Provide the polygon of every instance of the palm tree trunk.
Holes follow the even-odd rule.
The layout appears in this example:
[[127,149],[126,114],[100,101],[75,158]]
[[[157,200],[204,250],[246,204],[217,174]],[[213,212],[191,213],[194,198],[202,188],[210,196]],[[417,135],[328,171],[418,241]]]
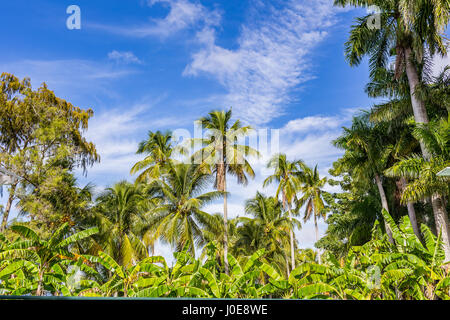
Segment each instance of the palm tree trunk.
[[[379,192],[383,209],[385,209],[388,213],[389,211],[389,209],[387,200],[382,183],[380,176],[377,174],[375,174],[375,178],[376,182]],[[394,242],[392,235],[392,232],[389,226],[386,221],[384,221],[385,225],[386,233],[388,234],[389,242],[393,244]]]
[[[318,234],[319,232],[316,218],[316,214],[314,218],[315,222],[314,220],[315,226],[315,231],[316,241],[317,243],[319,239],[318,238]],[[317,249],[318,261],[319,264],[321,264],[321,254],[319,249]]]
[[291,207],[289,203],[288,205],[288,209],[289,219],[291,223],[290,234],[290,239],[291,257],[291,262],[292,270],[296,269],[295,268],[295,258],[294,241],[294,237],[292,221],[292,216]]
[[9,194],[8,200],[4,211],[3,214],[2,223],[0,227],[0,232],[3,232],[6,228],[10,211],[11,210],[13,199],[14,201],[15,192],[17,184],[13,184],[10,189]]
[[[410,90],[411,103],[412,105],[415,121],[417,123],[428,123],[429,121],[424,101],[416,94],[416,90],[420,83],[420,78],[416,67],[413,61],[413,56],[411,48],[405,48],[405,54],[406,72],[408,79]],[[426,160],[430,160],[430,154],[421,140],[420,143],[423,155]]]
[[[409,201],[408,201],[407,205],[408,215],[414,232],[417,238],[421,241],[422,241],[421,235],[418,227],[416,214],[413,202]],[[403,192],[407,185],[406,179],[403,176],[400,180],[401,191]]]
[[289,262],[287,255],[284,254],[286,266],[287,276],[288,279],[290,275]]
[[[419,74],[413,62],[413,58],[412,49],[409,47],[405,49],[406,71],[409,83],[411,99],[415,121],[418,123],[428,123],[429,121],[424,101],[419,96],[415,94],[420,82]],[[442,233],[446,257],[446,261],[450,261],[450,250],[449,229],[447,212],[443,204],[444,203],[442,197],[438,194],[432,195],[432,205],[435,218],[436,227],[438,231],[442,229]],[[431,155],[421,140],[420,144],[423,156],[425,160],[431,160]]]
[[226,180],[226,171],[224,167],[223,174],[223,183],[224,199],[224,262],[225,272],[228,276],[229,275],[229,271],[228,256],[227,258],[228,252],[228,228],[227,213],[227,209]]
[[450,261],[450,251],[449,226],[448,215],[440,194],[435,193],[431,198],[434,215],[437,229],[437,233],[442,232],[442,240],[444,245],[445,257],[445,262]]

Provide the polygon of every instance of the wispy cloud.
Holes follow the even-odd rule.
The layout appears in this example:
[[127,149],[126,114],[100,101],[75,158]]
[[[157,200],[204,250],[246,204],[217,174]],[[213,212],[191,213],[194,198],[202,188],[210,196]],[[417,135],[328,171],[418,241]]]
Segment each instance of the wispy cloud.
[[[255,124],[261,124],[269,122],[283,112],[283,105],[291,102],[290,93],[299,85],[312,78],[311,69],[311,54],[313,49],[326,37],[328,28],[333,24],[336,11],[331,0],[307,0],[303,1],[267,2],[257,1],[253,15],[258,18],[242,26],[242,30],[238,40],[239,46],[237,50],[230,50],[217,45],[215,39],[215,30],[211,28],[205,28],[197,34],[197,39],[204,47],[192,56],[192,61],[185,69],[183,74],[187,76],[210,75],[217,79],[227,89],[226,104],[234,107],[238,116],[243,118]],[[265,17],[258,16],[260,12],[264,12]]]
[[[124,66],[116,66],[110,63],[105,63],[96,61],[77,59],[45,60],[34,60],[27,59],[8,62],[0,63],[0,70],[14,74],[21,78],[26,77],[30,77],[34,88],[44,82],[59,95],[72,97],[85,96],[87,92],[94,97],[90,99],[97,99],[99,94],[107,97],[117,95],[109,87],[111,82],[138,72],[137,70]],[[91,90],[95,87],[95,91]]]
[[140,59],[135,56],[133,52],[127,51],[120,51],[114,50],[108,53],[108,58],[111,60],[118,62],[125,63],[125,64],[132,63],[140,64],[142,63]]
[[155,19],[150,19],[150,23],[145,23],[140,25],[128,26],[107,25],[95,24],[89,24],[90,27],[121,35],[135,37],[142,37],[157,36],[162,38],[166,38],[175,34],[183,30],[206,27],[218,26],[221,19],[221,13],[217,10],[210,10],[198,2],[192,2],[188,0],[148,0],[147,3],[150,7],[158,4],[170,7],[169,13],[163,18]]

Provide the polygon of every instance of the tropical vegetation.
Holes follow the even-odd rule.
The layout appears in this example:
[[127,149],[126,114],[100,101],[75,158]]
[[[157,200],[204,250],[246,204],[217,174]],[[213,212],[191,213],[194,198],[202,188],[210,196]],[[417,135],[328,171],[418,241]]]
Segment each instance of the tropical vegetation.
[[[119,181],[98,193],[92,184],[80,187],[76,178],[76,169],[86,174],[89,167],[100,160],[95,145],[84,137],[94,111],[81,109],[58,97],[44,84],[34,90],[28,77],[22,80],[5,72],[0,77],[0,168],[11,175],[10,182],[2,190],[7,195],[0,228],[0,295],[74,296],[83,297],[159,297],[323,299],[450,300],[450,236],[449,215],[450,177],[439,174],[450,165],[450,66],[437,76],[430,73],[433,55],[446,54],[447,46],[443,33],[449,22],[450,2],[446,0],[335,0],[337,6],[377,6],[380,10],[381,28],[372,28],[368,23],[370,15],[359,18],[351,28],[345,54],[350,65],[357,66],[368,56],[370,69],[366,93],[378,103],[354,115],[352,122],[332,144],[343,152],[325,176],[316,165],[281,154],[274,154],[265,166],[271,171],[255,194],[243,204],[243,211],[229,216],[228,199],[232,191],[227,179],[234,177],[239,185],[247,186],[256,175],[253,161],[262,155],[245,143],[254,128],[233,117],[232,109],[211,111],[196,122],[207,132],[202,138],[179,143],[171,132],[150,131],[136,151],[143,158],[129,168],[134,181]],[[313,220],[316,237],[315,248],[303,248],[297,237],[309,220]],[[172,248],[173,259],[154,254],[157,242]],[[208,212],[208,204],[223,200],[221,212]],[[325,235],[319,239],[318,225],[320,218],[328,225]],[[9,218],[14,203],[19,211],[19,218]],[[273,194],[264,194],[270,186],[275,188]]]

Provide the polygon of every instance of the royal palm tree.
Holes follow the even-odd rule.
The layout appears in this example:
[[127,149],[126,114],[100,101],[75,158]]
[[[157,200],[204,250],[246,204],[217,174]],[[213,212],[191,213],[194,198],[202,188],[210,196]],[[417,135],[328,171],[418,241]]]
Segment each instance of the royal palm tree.
[[[429,52],[432,56],[436,54],[446,55],[446,46],[442,35],[449,22],[450,14],[450,2],[446,0],[436,0],[430,1],[414,0],[335,0],[335,4],[342,6],[350,5],[366,7],[375,6],[381,10],[381,23],[380,28],[369,28],[368,21],[372,15],[357,19],[357,24],[352,27],[349,40],[346,44],[346,57],[351,66],[358,65],[367,54],[370,58],[370,65],[372,78],[379,68],[386,68],[390,62],[391,52],[395,52],[395,70],[396,78],[400,78],[402,74],[406,74],[408,81],[412,109],[416,123],[429,123],[429,118],[421,90],[423,86],[423,72],[426,67],[425,52]],[[431,198],[434,214],[440,218],[435,223],[448,219],[444,201],[439,194],[433,194]],[[431,157],[431,153],[426,147],[423,141],[420,141],[423,158],[428,161]],[[446,252],[450,252],[450,243],[445,240]],[[450,230],[442,230],[448,235]]]
[[[395,79],[393,70],[378,69],[375,78],[368,84],[367,89],[368,94],[372,97],[388,97],[389,101],[374,106],[371,111],[370,118],[373,122],[386,124],[392,136],[396,138],[392,143],[394,143],[393,156],[397,162],[400,158],[411,156],[413,152],[418,152],[417,147],[419,144],[415,138],[411,135],[412,127],[408,120],[413,114],[409,91],[408,80],[405,74],[398,79]],[[431,77],[426,85],[422,89],[422,95],[425,99],[428,113],[432,119],[440,119],[447,116],[450,105],[450,67],[446,67],[439,75]],[[421,239],[420,233],[415,213],[414,205],[412,201],[407,201],[408,214],[416,236]],[[402,176],[399,179],[400,190],[404,190],[407,186],[408,182],[406,178]]]
[[[447,179],[437,176],[437,173],[450,165],[450,116],[447,120],[433,121],[427,124],[416,124],[413,134],[416,138],[422,140],[433,156],[429,160],[425,160],[417,154],[404,158],[386,171],[387,176],[405,177],[414,180],[404,190],[402,197],[402,202],[423,200],[434,195],[448,195],[450,190]],[[449,243],[448,235],[449,225],[447,213],[443,214],[436,214],[440,209],[435,207],[434,201],[433,206],[437,228],[437,233],[442,232],[442,242]],[[447,261],[450,259],[450,252],[449,247],[444,247]]]
[[411,102],[417,123],[428,123],[428,118],[424,102],[416,91],[421,83],[422,77],[420,67],[424,62],[424,53],[427,49],[430,54],[446,54],[446,47],[442,35],[448,23],[450,15],[449,11],[450,5],[448,1],[444,0],[425,1],[420,0],[335,0],[335,4],[342,6],[350,5],[366,7],[375,6],[380,10],[380,27],[371,28],[367,21],[372,18],[372,14],[357,19],[357,24],[352,27],[349,40],[346,44],[346,57],[351,66],[359,64],[364,56],[368,55],[370,59],[371,74],[374,75],[379,68],[387,68],[392,51],[395,52],[396,61],[395,66],[396,79],[406,72],[410,89]]
[[228,229],[227,190],[227,173],[237,177],[237,183],[245,185],[248,183],[248,177],[254,178],[255,174],[250,164],[247,159],[248,156],[259,156],[258,151],[246,145],[239,144],[238,139],[246,137],[252,129],[250,126],[242,126],[241,122],[237,120],[231,125],[232,109],[226,111],[211,111],[209,115],[198,120],[202,128],[207,130],[206,137],[198,141],[193,141],[202,143],[203,148],[195,153],[194,152],[193,159],[194,163],[201,164],[203,169],[210,173],[215,175],[214,187],[219,191],[223,193],[224,208],[223,212],[224,222],[224,261],[226,274],[228,274],[228,237],[227,233]]
[[[344,128],[344,134],[332,142],[335,146],[346,151],[343,157],[338,161],[341,166],[352,173],[357,180],[370,180],[374,179],[379,192],[382,208],[389,212],[388,200],[383,186],[382,173],[386,169],[387,163],[392,151],[392,146],[387,145],[383,140],[384,134],[384,128],[371,124],[368,120],[368,113],[354,118],[351,128]],[[393,244],[392,233],[385,221],[386,231],[391,242]]]
[[[300,185],[300,180],[303,170],[306,166],[301,160],[292,161],[288,161],[285,154],[277,154],[272,157],[266,166],[275,170],[273,175],[266,178],[263,185],[265,187],[272,183],[276,182],[278,184],[277,188],[276,197],[277,199],[281,194],[284,210],[288,212],[290,221],[293,221],[292,214],[292,205],[298,189]],[[293,231],[294,223],[289,231],[290,235],[291,261],[291,270],[295,269],[295,256],[294,245],[295,241],[294,236],[294,229]]]
[[135,263],[139,259],[148,256],[148,249],[142,240],[143,234],[149,229],[148,217],[144,211],[140,209],[140,203],[145,200],[142,188],[142,186],[132,184],[125,181],[122,181],[106,189],[96,200],[96,205],[94,209],[94,214],[96,222],[100,230],[98,237],[95,237],[101,248],[115,259],[121,266],[129,266]]
[[177,251],[188,250],[195,256],[195,247],[206,243],[202,228],[214,228],[214,223],[218,221],[213,219],[211,215],[201,209],[206,205],[223,196],[224,192],[216,191],[205,192],[212,177],[201,170],[199,165],[189,164],[176,164],[169,162],[167,166],[166,172],[162,178],[155,181],[155,187],[163,199],[162,203],[151,212],[149,223],[154,233],[152,238],[156,239],[159,238],[175,247]]
[[[327,182],[327,178],[320,178],[317,165],[313,170],[307,167],[304,170],[301,183],[302,183],[298,190],[302,195],[298,200],[298,204],[297,207],[299,208],[305,205],[304,220],[306,222],[313,216],[314,221],[316,238],[316,243],[318,240],[318,219],[323,218],[325,221],[327,212],[323,196],[324,191],[322,190]],[[320,253],[318,253],[319,261],[320,264]]]

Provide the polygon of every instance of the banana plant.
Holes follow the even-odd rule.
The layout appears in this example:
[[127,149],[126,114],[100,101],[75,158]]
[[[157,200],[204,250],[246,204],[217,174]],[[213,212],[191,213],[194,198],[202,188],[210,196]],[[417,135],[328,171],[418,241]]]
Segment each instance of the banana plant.
[[3,250],[0,254],[0,261],[8,261],[8,265],[3,270],[6,276],[8,272],[14,278],[13,273],[21,269],[21,265],[27,265],[26,270],[30,272],[32,281],[37,275],[35,294],[39,296],[44,295],[47,286],[51,292],[52,287],[44,281],[46,278],[50,279],[55,273],[55,266],[65,260],[78,260],[77,254],[71,252],[69,247],[74,243],[90,236],[98,232],[98,228],[92,228],[78,232],[68,236],[69,228],[68,223],[65,223],[55,231],[49,239],[43,239],[33,230],[23,225],[15,225],[11,226],[11,230],[20,236],[17,240],[3,245]]

